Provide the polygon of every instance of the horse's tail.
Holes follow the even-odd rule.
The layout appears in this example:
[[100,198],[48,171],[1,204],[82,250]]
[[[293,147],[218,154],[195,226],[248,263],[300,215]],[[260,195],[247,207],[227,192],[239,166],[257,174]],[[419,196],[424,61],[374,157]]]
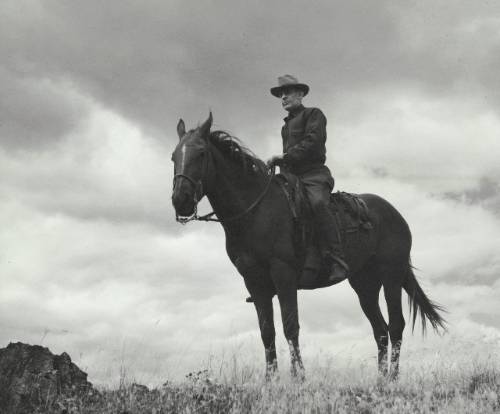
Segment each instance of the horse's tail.
[[418,313],[420,313],[422,328],[422,332],[425,336],[426,330],[426,319],[430,322],[434,330],[438,333],[440,328],[444,331],[446,331],[446,321],[440,314],[440,312],[447,312],[444,308],[430,300],[424,292],[418,283],[415,275],[413,271],[414,268],[409,260],[408,267],[407,277],[403,286],[404,290],[408,293],[409,301],[410,317],[412,320],[412,332],[414,329]]

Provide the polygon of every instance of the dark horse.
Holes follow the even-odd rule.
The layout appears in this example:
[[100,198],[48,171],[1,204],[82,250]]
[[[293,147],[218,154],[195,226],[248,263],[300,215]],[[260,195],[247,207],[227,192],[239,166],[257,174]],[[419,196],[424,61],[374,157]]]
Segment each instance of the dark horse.
[[[195,219],[209,219],[197,216],[197,203],[206,195],[225,231],[227,254],[243,278],[256,308],[261,335],[265,350],[267,374],[277,369],[272,298],[276,293],[279,300],[285,336],[289,345],[292,373],[304,375],[299,346],[299,328],[297,294],[300,268],[293,242],[293,220],[286,197],[263,163],[233,137],[222,131],[211,131],[212,114],[201,126],[186,132],[184,122],[180,119],[177,129],[180,140],[172,156],[175,176],[172,199],[178,221],[185,222]],[[368,207],[373,229],[370,236],[353,245],[346,257],[351,270],[348,282],[357,293],[363,311],[371,324],[378,349],[378,365],[380,373],[395,378],[398,374],[400,349],[405,322],[402,311],[402,288],[409,294],[410,311],[413,315],[413,328],[419,312],[424,332],[426,319],[430,322],[434,329],[445,328],[445,322],[438,312],[442,309],[428,299],[415,278],[410,261],[411,235],[408,225],[395,208],[380,196],[363,193],[362,198]],[[383,285],[388,309],[389,324],[385,321],[378,304],[379,292]],[[388,365],[388,344],[389,336],[391,341],[390,369]]]

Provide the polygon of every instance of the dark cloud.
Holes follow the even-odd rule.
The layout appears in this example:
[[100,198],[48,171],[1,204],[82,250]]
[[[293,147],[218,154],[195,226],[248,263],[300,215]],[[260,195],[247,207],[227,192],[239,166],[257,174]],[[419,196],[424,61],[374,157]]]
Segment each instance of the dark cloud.
[[130,224],[147,225],[154,229],[166,232],[172,232],[178,228],[168,195],[170,191],[170,185],[165,185],[163,189],[164,197],[160,195],[141,198],[128,193],[127,189],[98,186],[75,175],[64,177],[34,177],[22,187],[14,182],[6,182],[0,192],[0,199],[8,200],[14,196],[18,202],[31,206],[46,216],[63,215],[85,222],[102,221],[118,224]]
[[26,145],[23,152],[14,154],[0,149],[0,174],[4,177],[0,189],[0,198],[7,201],[12,200],[23,206],[29,206],[45,216],[64,215],[83,222],[102,221],[116,224],[147,225],[153,230],[173,233],[178,229],[171,203],[172,173],[169,160],[170,154],[166,147],[155,140],[145,137],[131,125],[122,119],[107,114],[93,117],[85,127],[47,146],[42,153],[39,146],[28,152]]
[[443,197],[473,205],[474,204],[479,205],[491,211],[498,216],[500,216],[500,185],[498,181],[498,177],[483,176],[479,180],[476,187],[470,188],[460,192],[446,192]]
[[84,99],[73,91],[70,84],[56,83],[45,77],[19,77],[0,68],[0,83],[2,90],[0,97],[0,146],[8,149],[29,150],[50,148],[64,137],[68,132],[73,130],[87,119],[89,108]]
[[219,2],[213,3],[150,2],[146,4],[129,1],[105,2],[88,1],[76,3],[47,2],[34,11],[7,7],[6,20],[2,25],[3,55],[8,57],[5,66],[23,76],[69,79],[98,100],[162,134],[170,134],[179,116],[185,116],[191,125],[205,118],[208,108],[214,109],[215,120],[222,127],[261,143],[260,137],[280,123],[278,103],[267,93],[279,74],[292,72],[311,84],[315,101],[341,105],[338,93],[389,85],[393,88],[411,85],[433,94],[456,93],[456,86],[466,82],[469,94],[495,93],[490,82],[497,82],[493,65],[477,61],[479,44],[483,56],[492,56],[500,43],[491,34],[487,21],[500,7],[492,2],[471,5],[467,2],[436,2],[405,4],[386,1],[376,3],[335,1],[310,4],[299,1],[288,2],[285,13],[281,4],[271,3],[258,8],[252,3]]

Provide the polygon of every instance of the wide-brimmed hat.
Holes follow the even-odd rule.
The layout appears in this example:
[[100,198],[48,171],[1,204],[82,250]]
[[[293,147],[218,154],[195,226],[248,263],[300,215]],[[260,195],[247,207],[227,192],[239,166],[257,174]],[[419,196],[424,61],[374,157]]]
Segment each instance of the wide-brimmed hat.
[[274,87],[270,89],[271,94],[276,97],[281,97],[281,94],[284,88],[296,88],[304,92],[304,96],[308,94],[309,90],[309,86],[305,84],[299,82],[297,78],[291,75],[286,75],[278,77],[278,86]]

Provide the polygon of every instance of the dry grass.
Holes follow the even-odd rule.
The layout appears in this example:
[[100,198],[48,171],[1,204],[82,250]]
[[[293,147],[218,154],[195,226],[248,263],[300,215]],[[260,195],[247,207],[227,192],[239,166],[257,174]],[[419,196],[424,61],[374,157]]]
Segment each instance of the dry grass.
[[302,382],[295,381],[285,372],[267,382],[263,378],[263,371],[252,366],[237,366],[237,361],[217,372],[205,370],[190,374],[182,381],[169,383],[152,390],[129,383],[124,378],[118,390],[103,390],[99,397],[73,403],[66,412],[93,413],[258,413],[476,413],[489,413],[500,412],[500,376],[499,361],[496,355],[482,356],[480,360],[462,351],[461,357],[454,355],[436,355],[429,362],[413,358],[413,362],[401,364],[404,370],[397,382],[386,382],[378,377],[372,364],[354,366],[349,369],[313,364],[308,368],[306,381]]

